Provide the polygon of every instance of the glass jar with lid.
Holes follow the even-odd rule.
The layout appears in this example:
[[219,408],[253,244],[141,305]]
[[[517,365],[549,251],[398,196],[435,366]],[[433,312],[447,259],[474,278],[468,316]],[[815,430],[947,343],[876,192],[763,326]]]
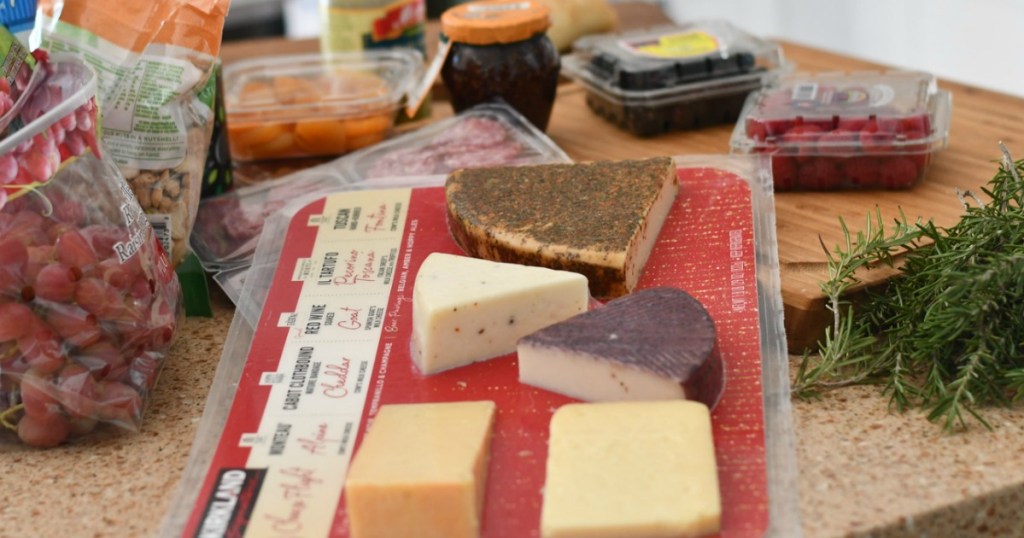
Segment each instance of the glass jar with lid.
[[459,5],[444,12],[442,16],[442,39],[448,41],[449,49],[441,70],[441,76],[450,95],[453,108],[457,112],[480,103],[501,99],[511,105],[539,129],[546,130],[556,93],[560,67],[560,56],[545,32],[550,25],[549,9],[535,0],[483,0]]

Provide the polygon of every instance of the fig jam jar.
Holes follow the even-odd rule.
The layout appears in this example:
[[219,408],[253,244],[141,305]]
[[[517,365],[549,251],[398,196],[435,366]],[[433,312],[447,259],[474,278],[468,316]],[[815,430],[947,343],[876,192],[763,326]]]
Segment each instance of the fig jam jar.
[[560,67],[560,59],[557,51],[545,32],[550,24],[548,7],[531,0],[486,0],[458,5],[442,14],[442,37],[450,48],[441,69],[441,76],[449,93],[453,109],[457,112],[481,103],[501,99],[508,103],[542,131],[546,129],[555,97]]

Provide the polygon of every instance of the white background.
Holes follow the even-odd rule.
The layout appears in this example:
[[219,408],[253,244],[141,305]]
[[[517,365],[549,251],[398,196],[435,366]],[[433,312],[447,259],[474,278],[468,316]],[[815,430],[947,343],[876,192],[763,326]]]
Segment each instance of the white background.
[[778,38],[862,58],[891,66],[927,70],[940,77],[1024,97],[1024,0],[662,0],[661,5],[675,21],[723,18],[755,35]]
[[[648,0],[660,5],[676,21],[722,18],[756,35],[783,39],[870,60],[889,66],[925,70],[944,78],[1024,97],[1024,28],[1024,0]],[[286,31],[294,37],[317,35],[319,22],[318,0],[233,0],[229,21],[264,16],[270,11],[284,14]],[[430,2],[458,3],[463,0],[426,0]]]

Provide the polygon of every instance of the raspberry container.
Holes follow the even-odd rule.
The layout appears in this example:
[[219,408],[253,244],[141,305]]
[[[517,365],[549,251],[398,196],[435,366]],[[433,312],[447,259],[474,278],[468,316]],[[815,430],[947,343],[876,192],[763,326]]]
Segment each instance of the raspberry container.
[[947,145],[951,108],[951,93],[938,89],[934,76],[923,72],[892,71],[888,72],[808,74],[797,73],[779,78],[749,97],[729,143],[732,153],[771,154],[775,190],[903,189],[913,186],[923,178],[934,154]]
[[339,155],[380,142],[392,134],[397,111],[406,94],[422,76],[423,57],[417,50],[400,48],[352,53],[291,55],[255,59],[230,65],[224,69],[225,101],[231,157],[237,161]]
[[607,34],[582,38],[574,44],[574,53],[563,58],[562,72],[586,88],[586,101],[591,110],[623,129],[639,136],[652,136],[672,131],[692,129],[717,124],[735,122],[748,95],[761,87],[764,79],[787,69],[781,48],[777,45],[746,33],[725,21],[712,20],[681,25],[663,26],[647,30],[620,34]]

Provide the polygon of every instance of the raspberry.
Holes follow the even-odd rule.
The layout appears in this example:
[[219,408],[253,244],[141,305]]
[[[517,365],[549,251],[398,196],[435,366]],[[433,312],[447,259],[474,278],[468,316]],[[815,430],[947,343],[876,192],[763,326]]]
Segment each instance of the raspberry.
[[918,178],[918,168],[910,158],[904,157],[893,157],[883,162],[880,167],[880,178],[882,186],[889,189],[898,189],[907,188],[914,184]]
[[838,129],[822,134],[817,141],[817,153],[820,155],[850,155],[856,153],[857,147],[858,133],[842,129]]
[[834,190],[841,186],[841,176],[835,163],[833,158],[827,157],[819,157],[806,162],[801,165],[797,174],[799,187],[808,190]]
[[772,157],[772,163],[773,183],[776,191],[785,191],[794,189],[796,186],[796,180],[797,166],[794,158],[786,156],[781,156],[777,155]]
[[869,119],[858,135],[862,148],[865,153],[886,153],[893,151],[893,144],[895,137],[894,132],[884,130],[882,125],[875,119]]
[[880,167],[879,158],[871,156],[857,156],[846,159],[843,167],[845,172],[847,182],[850,186],[858,188],[872,188],[877,187],[880,183]]
[[764,141],[767,136],[767,129],[764,123],[759,120],[752,118],[748,118],[745,125],[747,136],[751,139],[759,142]]

